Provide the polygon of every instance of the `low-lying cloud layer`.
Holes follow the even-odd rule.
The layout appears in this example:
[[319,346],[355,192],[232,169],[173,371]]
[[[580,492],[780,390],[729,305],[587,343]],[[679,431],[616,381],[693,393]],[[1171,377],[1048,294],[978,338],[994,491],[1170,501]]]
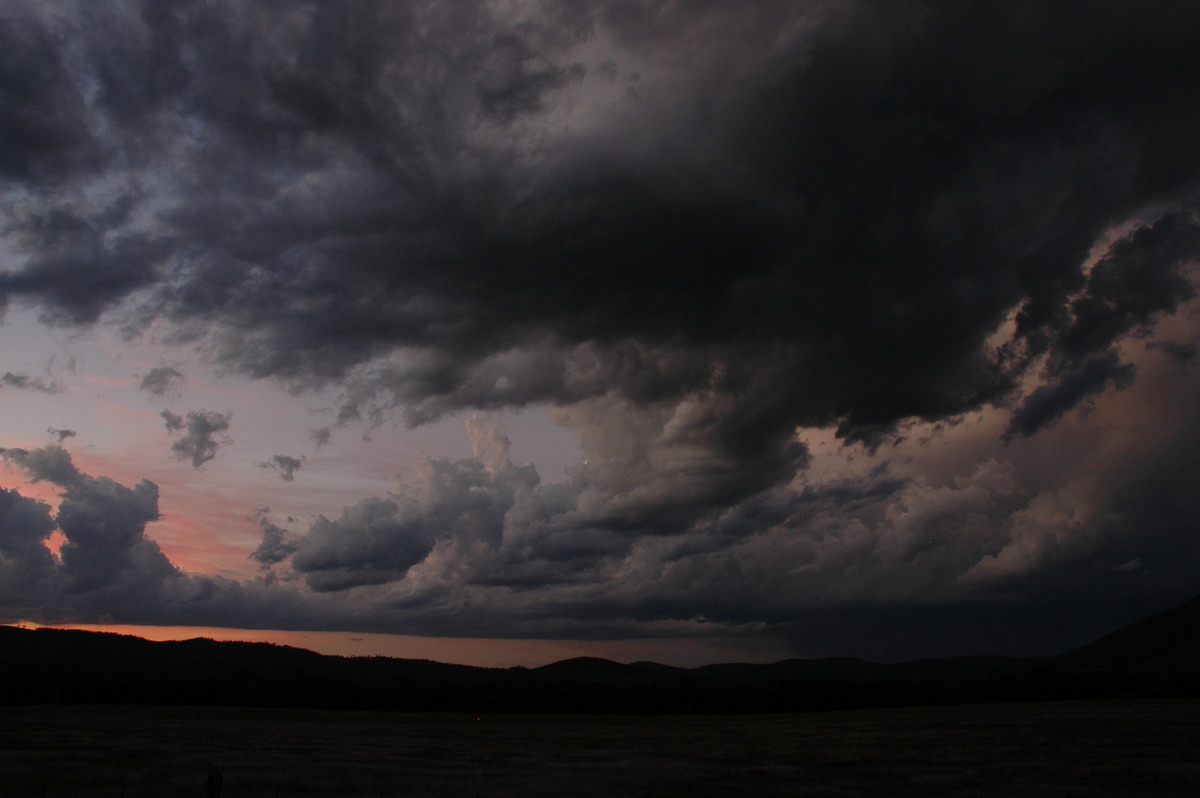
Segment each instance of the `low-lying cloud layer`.
[[[293,3],[31,4],[0,17],[3,235],[11,253],[0,272],[0,301],[35,306],[51,328],[98,324],[200,350],[221,371],[337,395],[337,424],[426,423],[456,414],[541,406],[574,434],[587,461],[560,483],[514,463],[502,431],[471,421],[472,459],[424,458],[409,482],[299,530],[262,518],[262,590],[344,624],[445,634],[601,636],[801,627],[823,603],[854,619],[868,607],[934,607],[986,602],[1151,594],[1138,573],[1163,568],[1161,592],[1186,591],[1182,562],[1195,563],[1179,474],[1195,473],[1192,455],[1170,448],[1182,471],[1158,474],[1145,449],[1114,445],[1105,470],[1070,479],[1037,466],[1035,453],[1084,469],[1075,436],[1095,433],[1074,420],[1117,392],[1134,392],[1145,367],[1194,395],[1194,266],[1200,249],[1200,120],[1190,110],[1200,89],[1200,14],[1191,3],[987,4],[753,2]],[[86,571],[70,519],[13,494],[12,555],[39,585]],[[140,567],[154,584],[217,584],[172,573],[141,529],[153,520],[148,496],[121,539],[93,557],[103,585]],[[165,411],[175,454],[198,468],[214,457],[231,423],[228,413]],[[876,471],[821,474],[816,439],[850,457],[876,457]],[[915,463],[940,444],[967,449],[959,474],[923,474]],[[183,372],[157,366],[140,383],[151,396],[177,396]],[[264,465],[299,485],[300,458],[277,454]],[[56,561],[40,544],[52,522],[70,541]],[[7,456],[37,479],[49,449]],[[102,478],[58,478],[67,504]],[[306,428],[290,446],[329,443],[330,427]],[[1174,404],[1180,436],[1194,432],[1194,410]],[[964,418],[990,425],[986,443],[962,434]]]

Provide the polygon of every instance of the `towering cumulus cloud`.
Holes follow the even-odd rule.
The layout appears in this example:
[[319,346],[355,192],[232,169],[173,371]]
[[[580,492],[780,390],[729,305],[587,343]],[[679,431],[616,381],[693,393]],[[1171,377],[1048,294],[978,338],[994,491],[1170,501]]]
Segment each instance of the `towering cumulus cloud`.
[[[160,622],[172,617],[182,622],[289,626],[297,615],[310,615],[314,620],[324,613],[318,608],[304,613],[302,599],[283,587],[266,593],[262,582],[235,583],[225,579],[186,575],[169,562],[155,542],[145,535],[146,526],[159,518],[157,485],[144,479],[131,489],[106,477],[93,477],[78,470],[69,454],[56,444],[35,450],[7,449],[0,451],[0,457],[24,470],[33,482],[48,482],[60,492],[57,512],[45,503],[8,490],[0,490],[0,572],[6,576],[0,587],[7,611],[19,610],[28,616],[51,621],[91,621],[116,618],[128,622]],[[46,547],[47,539],[57,530],[64,540],[56,555]]]
[[[1080,425],[1112,412],[1141,413],[1143,373],[1191,398],[1197,385],[1184,353],[1195,350],[1194,275],[1200,244],[1200,10],[1193,3],[897,2],[623,2],[158,2],[21,4],[0,14],[3,240],[0,301],[35,309],[51,330],[109,323],[123,335],[188,345],[223,373],[281,384],[295,395],[336,397],[330,427],[301,422],[320,451],[337,425],[403,422],[413,427],[456,416],[539,407],[575,435],[585,461],[559,482],[510,460],[511,443],[479,417],[469,424],[472,458],[424,457],[403,485],[288,533],[267,521],[257,558],[275,588],[351,615],[350,625],[451,634],[666,634],[669,628],[786,629],[800,637],[822,601],[837,603],[847,626],[869,607],[940,606],[1005,599],[1017,575],[1048,574],[1022,596],[1118,594],[1140,577],[1123,562],[1167,562],[1129,542],[1140,523],[1154,551],[1197,552],[1177,536],[1190,507],[1175,478],[1197,467],[1184,445],[1170,454],[1181,470],[1151,482],[1173,517],[1147,510],[1148,450],[1114,433],[1104,469],[1089,466]],[[70,540],[53,566],[31,541],[47,524],[44,507],[10,494],[13,557],[77,585],[175,584],[180,578],[141,530],[154,517],[152,492],[62,474],[57,526]],[[176,455],[198,467],[215,457],[230,415],[162,412]],[[151,395],[179,394],[183,372],[158,366],[140,382]],[[73,519],[121,507],[101,544]],[[277,454],[265,463],[291,484],[301,459]],[[1171,405],[1179,434],[1195,432],[1194,410]],[[41,459],[9,453],[35,476]],[[1078,460],[1041,466],[1050,450]]]

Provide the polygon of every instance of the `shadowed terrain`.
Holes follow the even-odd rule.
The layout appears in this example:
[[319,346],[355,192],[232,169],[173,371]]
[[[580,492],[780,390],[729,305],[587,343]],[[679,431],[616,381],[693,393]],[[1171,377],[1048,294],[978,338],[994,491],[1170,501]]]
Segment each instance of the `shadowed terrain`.
[[1200,789],[1200,701],[1054,702],[866,710],[827,713],[711,716],[487,715],[158,707],[14,707],[0,712],[0,797],[167,798],[213,795],[206,788],[210,767],[222,772],[222,798],[457,796],[536,798],[544,796],[825,796],[1062,796],[1195,795]]
[[486,669],[415,660],[331,657],[278,645],[205,641],[151,642],[134,637],[75,631],[0,627],[0,672],[8,684],[0,714],[0,798],[93,798],[341,796],[815,796],[819,795],[1052,796],[1192,795],[1200,791],[1200,693],[1196,679],[1199,598],[1060,656],[1034,659],[979,657],[882,664],[843,658],[755,665],[727,664],[690,669],[580,657],[533,669]]
[[12,687],[0,701],[7,704],[154,704],[368,710],[636,714],[697,714],[784,712],[902,706],[1100,698],[1200,698],[1200,596],[1060,656],[1043,658],[969,657],[884,664],[846,658],[783,661],[767,665],[725,664],[685,669],[650,663],[621,664],[597,658],[576,658],[537,668],[494,669],[379,657],[334,657],[284,646],[196,639],[176,642],[152,642],[130,636],[67,630],[0,627],[0,677]]

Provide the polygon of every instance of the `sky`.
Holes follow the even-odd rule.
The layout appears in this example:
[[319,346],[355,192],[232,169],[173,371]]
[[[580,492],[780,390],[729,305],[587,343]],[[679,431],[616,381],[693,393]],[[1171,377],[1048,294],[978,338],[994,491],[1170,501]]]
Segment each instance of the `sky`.
[[1200,298],[1200,8],[1191,2],[922,2],[665,0],[322,2],[0,0],[0,621],[289,642],[339,653],[381,653],[484,665],[536,665],[579,654],[684,665],[838,655],[889,661],[961,654],[1053,655],[1200,593]]

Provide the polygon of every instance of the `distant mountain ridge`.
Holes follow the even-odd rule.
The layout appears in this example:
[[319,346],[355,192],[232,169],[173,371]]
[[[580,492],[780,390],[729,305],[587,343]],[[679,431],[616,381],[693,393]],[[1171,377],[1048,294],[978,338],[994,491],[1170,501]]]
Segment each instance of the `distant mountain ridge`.
[[664,714],[804,711],[870,707],[1110,697],[1200,697],[1200,600],[1199,596],[1177,607],[1148,617],[1065,654],[1044,658],[967,657],[884,664],[849,658],[784,661],[762,665],[731,663],[685,669],[645,661],[626,665],[594,657],[573,658],[537,668],[487,668],[383,657],[337,657],[269,643],[218,642],[203,638],[157,643],[131,636],[70,630],[0,627],[0,678],[9,688],[0,695],[0,704],[173,704],[413,711]]
[[1123,666],[1144,667],[1149,661],[1154,668],[1173,667],[1200,667],[1200,595],[1174,608],[1146,617],[1063,655],[1072,660],[1097,666]]

